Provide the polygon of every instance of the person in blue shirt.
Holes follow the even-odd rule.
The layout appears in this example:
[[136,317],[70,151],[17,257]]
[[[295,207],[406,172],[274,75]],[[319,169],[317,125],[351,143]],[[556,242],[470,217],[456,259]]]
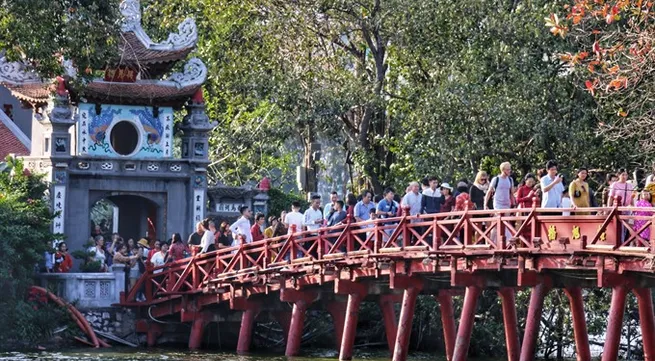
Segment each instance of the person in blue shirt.
[[370,219],[370,210],[376,208],[375,204],[372,200],[373,194],[369,191],[365,191],[362,195],[362,200],[357,203],[354,208],[354,212],[355,222],[361,222],[366,221]]
[[399,206],[394,200],[394,196],[395,192],[393,188],[389,187],[384,190],[384,198],[378,203],[376,208],[377,210],[377,215],[384,219],[384,218],[395,217],[397,214]]
[[343,210],[344,206],[344,202],[340,200],[337,200],[334,204],[330,213],[330,216],[328,220],[328,227],[334,226],[339,224],[345,220],[346,218],[346,212]]

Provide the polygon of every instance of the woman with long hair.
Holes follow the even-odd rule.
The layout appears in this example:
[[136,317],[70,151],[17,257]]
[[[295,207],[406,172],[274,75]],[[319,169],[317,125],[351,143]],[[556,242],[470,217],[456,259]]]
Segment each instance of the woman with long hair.
[[[582,167],[578,169],[577,178],[570,183],[569,188],[569,195],[571,198],[572,204],[577,208],[590,208],[590,191],[589,186],[587,182],[588,172],[587,168]],[[576,214],[581,215],[588,215],[590,212],[575,212]]]
[[474,204],[476,209],[480,210],[484,209],[484,199],[489,187],[489,178],[487,172],[483,171],[479,171],[476,176],[473,184],[470,188],[469,193],[471,202]]

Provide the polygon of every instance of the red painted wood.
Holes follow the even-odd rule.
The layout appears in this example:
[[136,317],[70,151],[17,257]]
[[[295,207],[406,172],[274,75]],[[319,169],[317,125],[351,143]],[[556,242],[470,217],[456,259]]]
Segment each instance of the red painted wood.
[[390,354],[394,353],[395,342],[398,328],[396,314],[395,315],[394,303],[398,301],[396,295],[384,295],[380,297],[380,306],[382,311],[385,329],[386,336]]
[[590,361],[591,357],[590,348],[586,323],[584,310],[584,306],[581,287],[569,287],[564,290],[569,300],[570,306],[574,329],[574,334],[576,346],[576,355],[578,361]]
[[300,347],[302,339],[302,335],[304,326],[305,313],[309,304],[304,300],[299,300],[294,303],[291,318],[285,354],[288,357],[297,356],[300,351]]
[[645,288],[635,288],[633,291],[637,297],[639,310],[640,324],[642,335],[643,347],[645,359],[647,361],[651,361],[655,360],[655,326],[653,302],[651,291],[651,289]]
[[464,298],[464,303],[461,315],[453,356],[453,361],[463,361],[467,360],[471,336],[474,324],[475,314],[478,299],[481,292],[481,288],[474,286],[470,286],[466,288],[466,292]]
[[192,323],[191,331],[189,337],[189,342],[188,346],[190,350],[199,350],[202,345],[202,340],[206,323],[203,317],[195,319]]
[[506,341],[507,357],[508,361],[518,361],[520,356],[520,346],[518,332],[518,326],[516,306],[515,293],[514,288],[502,288],[498,291],[501,301]]
[[237,349],[237,354],[245,354],[249,352],[252,339],[253,328],[258,311],[259,310],[253,307],[245,310],[242,314],[242,319],[240,327]]
[[453,358],[456,336],[456,326],[454,312],[453,302],[451,293],[445,290],[440,290],[437,296],[437,300],[439,304],[440,308],[441,317],[444,336],[444,340],[447,360],[451,361]]
[[614,361],[618,359],[622,326],[626,303],[626,297],[629,290],[626,286],[617,286],[613,288],[607,329],[604,347],[602,357],[602,361]]
[[355,340],[359,309],[363,296],[358,293],[353,293],[348,296],[346,315],[345,320],[345,326],[343,330],[343,336],[340,351],[339,360],[351,360],[353,356],[353,349]]
[[535,359],[536,347],[542,314],[544,298],[550,290],[550,287],[545,282],[541,282],[534,287],[532,289],[524,333],[523,343],[521,349],[520,361],[530,361]]
[[416,299],[421,289],[417,287],[411,287],[404,290],[402,305],[400,315],[394,350],[392,360],[395,361],[406,361],[407,357],[414,313]]

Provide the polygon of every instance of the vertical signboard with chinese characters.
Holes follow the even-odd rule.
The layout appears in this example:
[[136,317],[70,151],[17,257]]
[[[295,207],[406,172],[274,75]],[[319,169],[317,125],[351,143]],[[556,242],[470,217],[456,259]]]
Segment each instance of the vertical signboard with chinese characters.
[[203,220],[204,218],[205,191],[204,189],[194,189],[194,209],[193,213],[194,217],[194,222],[198,222]]
[[164,126],[163,133],[162,145],[164,152],[163,157],[168,158],[173,156],[172,152],[173,138],[173,134],[172,130],[173,126],[173,108],[160,108],[159,114],[160,122]]
[[64,227],[66,195],[66,185],[55,185],[54,190],[53,209],[56,215],[53,221],[53,233],[58,234],[64,234]]

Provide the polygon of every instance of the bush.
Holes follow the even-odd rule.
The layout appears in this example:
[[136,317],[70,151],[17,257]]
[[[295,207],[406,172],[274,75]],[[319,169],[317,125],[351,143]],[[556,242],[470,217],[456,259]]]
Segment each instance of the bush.
[[277,188],[272,188],[268,191],[269,201],[269,215],[273,215],[279,217],[282,211],[286,210],[288,212],[290,211],[291,203],[297,201],[301,203],[301,209],[305,209],[308,208],[309,204],[303,196],[299,194],[292,192],[285,193],[281,190]]
[[24,170],[22,161],[8,158],[6,162],[0,163],[0,245],[3,255],[0,259],[0,286],[3,291],[3,297],[0,297],[0,345],[7,345],[9,340],[18,340],[38,339],[47,335],[46,330],[54,323],[44,322],[51,316],[55,319],[60,319],[60,315],[49,313],[50,307],[35,307],[26,300],[26,290],[33,282],[36,267],[44,262],[44,252],[53,251],[51,243],[55,238],[50,229],[53,216],[45,196],[47,187],[40,176],[34,175]]

